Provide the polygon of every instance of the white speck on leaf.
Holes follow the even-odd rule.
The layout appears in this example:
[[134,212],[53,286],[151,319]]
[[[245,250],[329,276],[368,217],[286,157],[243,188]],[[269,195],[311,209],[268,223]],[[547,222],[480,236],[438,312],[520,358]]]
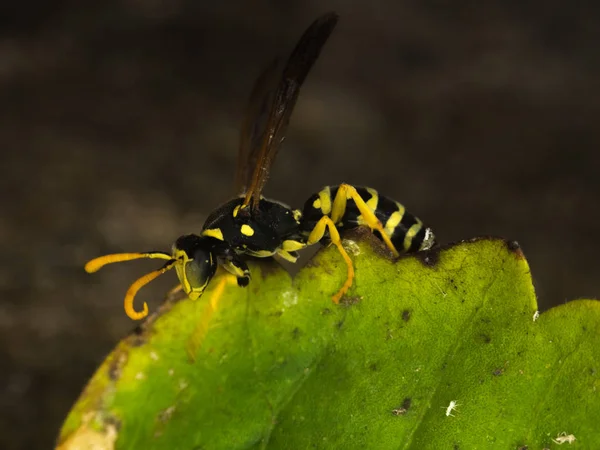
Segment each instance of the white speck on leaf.
[[283,306],[287,308],[288,307],[296,305],[298,302],[298,297],[297,292],[293,290],[282,292]]
[[458,404],[457,401],[453,400],[452,400],[446,409],[446,416],[450,416],[454,417],[454,414],[453,416],[452,411],[456,411],[457,409]]
[[553,442],[559,445],[566,443],[572,444],[576,439],[576,437],[572,434],[567,435],[567,433],[565,432],[561,432],[556,438],[552,439]]
[[354,256],[360,255],[361,251],[360,248],[357,243],[353,240],[344,239],[342,243],[344,249],[350,253]]

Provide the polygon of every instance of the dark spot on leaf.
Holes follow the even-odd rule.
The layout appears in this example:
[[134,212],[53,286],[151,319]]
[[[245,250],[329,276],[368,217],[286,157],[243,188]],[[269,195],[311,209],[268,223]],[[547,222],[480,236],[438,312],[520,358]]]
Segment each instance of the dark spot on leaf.
[[132,334],[129,339],[129,344],[133,347],[140,347],[146,343],[146,337],[145,333],[140,335],[136,334]]
[[296,340],[297,339],[301,336],[302,332],[298,327],[297,327],[292,330],[292,339]]
[[526,445],[522,445],[524,446],[520,446],[519,445],[518,450],[528,450],[528,446]]
[[113,381],[117,381],[120,377],[122,368],[125,363],[126,363],[127,359],[127,353],[120,351],[116,351],[112,358],[108,367],[108,374],[109,378]]
[[415,257],[421,261],[421,263],[427,267],[432,267],[436,266],[439,261],[439,257],[440,247],[435,247],[426,251],[422,251],[415,253]]
[[133,347],[139,347],[145,344],[148,338],[148,331],[154,321],[156,314],[152,314],[148,319],[141,323],[135,326],[135,327],[127,338],[128,344]]
[[340,321],[336,323],[336,328],[341,329],[344,323],[343,319],[342,321],[341,319]]
[[370,370],[374,372],[378,370],[378,367],[376,363],[372,363],[369,367]]
[[325,308],[321,311],[321,315],[328,315],[332,313],[331,309],[327,308]]
[[159,412],[157,419],[158,421],[163,423],[169,421],[175,411],[176,407],[175,406],[171,406]]
[[454,444],[454,445],[453,449],[456,450],[460,450],[460,446],[458,444]]
[[410,319],[412,314],[410,310],[406,309],[405,308],[402,312],[402,319],[404,322],[408,322]]
[[340,304],[347,307],[350,307],[360,302],[361,301],[361,297],[355,296],[345,296],[340,300]]
[[115,417],[111,415],[106,415],[108,416],[103,417],[102,421],[105,426],[111,426],[115,428],[117,432],[120,431],[122,425],[120,420]]
[[492,374],[495,376],[499,376],[503,374],[505,369],[503,368],[498,368],[494,370]]
[[407,397],[403,400],[402,407],[405,408],[406,410],[410,409],[412,401],[413,400],[409,397]]
[[456,281],[455,282],[454,278],[452,278],[448,280],[448,284],[456,291],[458,290],[458,287]]
[[506,243],[507,247],[510,251],[515,251],[520,249],[520,246],[518,242],[513,240],[512,241],[508,241],[507,239]]
[[505,241],[507,247],[509,251],[510,251],[516,255],[518,259],[524,259],[524,255],[522,251],[520,246],[517,241]]
[[270,316],[275,317],[281,317],[283,315],[283,311],[276,311],[272,313],[271,312]]
[[490,343],[492,339],[491,338],[489,335],[485,334],[481,333],[483,334],[479,334],[479,338],[483,343],[488,344]]

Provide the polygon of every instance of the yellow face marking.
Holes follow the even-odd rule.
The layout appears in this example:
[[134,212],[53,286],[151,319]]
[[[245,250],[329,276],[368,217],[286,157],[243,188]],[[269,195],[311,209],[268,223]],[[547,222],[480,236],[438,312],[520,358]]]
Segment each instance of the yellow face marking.
[[187,255],[185,251],[177,249],[173,251],[173,258],[179,262],[175,266],[176,271],[182,287],[183,291],[189,296],[192,290],[189,282],[186,275],[185,270],[185,266],[190,260]]
[[239,205],[235,207],[233,211],[233,217],[235,218],[238,214],[239,210],[241,206],[242,205]]
[[290,251],[296,251],[302,249],[306,247],[306,244],[303,243],[298,241],[292,240],[285,240],[282,245],[282,249],[289,252]]
[[370,195],[371,193],[371,198],[365,202],[369,208],[373,211],[377,210],[378,202],[379,198],[378,193],[375,189],[370,188],[366,188]]
[[222,231],[218,228],[213,228],[215,229],[209,229],[203,230],[202,235],[203,236],[207,236],[215,238],[223,241],[224,239]]
[[243,224],[240,229],[240,232],[244,235],[249,237],[254,235],[254,231],[253,228],[246,224]]
[[313,203],[313,208],[318,209],[320,210],[322,205],[321,206],[321,202],[320,198],[317,198]]
[[321,206],[321,210],[324,215],[326,215],[330,214],[332,206],[331,196],[330,189],[329,187],[326,187],[318,193]]

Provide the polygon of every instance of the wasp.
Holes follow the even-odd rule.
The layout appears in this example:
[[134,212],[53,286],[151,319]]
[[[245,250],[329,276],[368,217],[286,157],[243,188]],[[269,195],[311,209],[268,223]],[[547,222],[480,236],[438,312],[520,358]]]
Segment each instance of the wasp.
[[165,264],[159,269],[145,275],[134,282],[127,291],[124,303],[126,313],[131,319],[138,320],[148,316],[148,305],[144,303],[142,312],[134,309],[134,299],[139,289],[170,269],[175,268],[181,288],[190,299],[194,300],[200,297],[220,266],[235,276],[240,287],[250,284],[251,274],[246,263],[248,257],[266,258],[276,255],[290,262],[297,262],[298,251],[317,243],[330,243],[336,246],[347,267],[347,279],[331,299],[337,304],[352,285],[354,274],[353,262],[342,245],[340,232],[361,226],[369,227],[376,236],[382,240],[395,257],[402,252],[414,252],[431,248],[435,241],[433,232],[399,203],[379,194],[374,189],[343,184],[325,187],[307,200],[302,210],[294,209],[280,202],[264,198],[261,194],[276,156],[281,145],[302,85],[338,21],[338,14],[331,12],[316,19],[303,34],[281,69],[276,59],[259,77],[252,91],[242,127],[236,176],[236,185],[240,196],[229,201],[208,216],[200,233],[180,236],[173,245],[171,252],[120,253],[101,256],[88,262],[84,269],[89,273],[95,272],[107,264],[145,258],[166,260]]

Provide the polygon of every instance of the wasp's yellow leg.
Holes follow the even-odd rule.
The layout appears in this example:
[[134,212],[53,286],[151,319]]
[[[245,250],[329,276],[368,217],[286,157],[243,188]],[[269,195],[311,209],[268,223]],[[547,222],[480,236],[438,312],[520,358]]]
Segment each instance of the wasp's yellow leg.
[[352,200],[356,205],[365,223],[372,230],[377,230],[380,234],[385,244],[396,257],[400,255],[397,250],[386,233],[384,228],[380,221],[372,210],[361,197],[353,186],[346,184],[340,184],[334,200],[332,210],[330,215],[334,223],[338,223],[342,218],[346,209],[346,204],[348,200]]
[[238,258],[233,259],[228,261],[223,261],[221,265],[226,271],[230,273],[236,277],[238,286],[245,287],[249,284],[251,276],[249,269],[245,261]]
[[338,292],[331,298],[337,305],[341,298],[348,290],[352,284],[354,276],[354,270],[352,261],[342,245],[339,233],[333,221],[327,216],[323,216],[318,222],[308,237],[307,244],[311,245],[320,241],[323,237],[326,229],[328,228],[331,241],[331,243],[335,245],[347,264],[347,278],[345,282]]
[[284,240],[281,247],[276,252],[276,254],[285,260],[295,264],[298,258],[297,251],[306,248],[307,244],[296,240]]

